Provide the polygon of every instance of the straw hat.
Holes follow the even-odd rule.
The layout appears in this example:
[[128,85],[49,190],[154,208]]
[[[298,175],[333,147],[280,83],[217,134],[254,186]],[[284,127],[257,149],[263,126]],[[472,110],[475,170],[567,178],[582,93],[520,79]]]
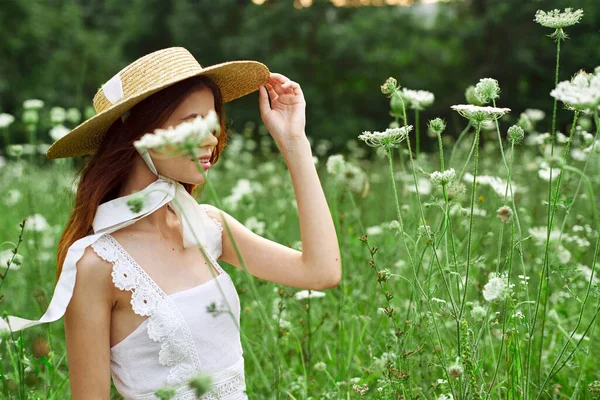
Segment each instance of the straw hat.
[[182,47],[171,47],[150,53],[136,60],[121,70],[101,87],[93,98],[93,104],[97,114],[83,122],[49,147],[46,154],[48,159],[64,158],[90,154],[96,151],[109,127],[120,117],[135,105],[156,92],[182,80],[195,76],[206,75],[220,88],[225,103],[253,92],[268,81],[270,72],[266,66],[260,62],[244,60],[226,62],[206,67],[202,67],[189,51]]

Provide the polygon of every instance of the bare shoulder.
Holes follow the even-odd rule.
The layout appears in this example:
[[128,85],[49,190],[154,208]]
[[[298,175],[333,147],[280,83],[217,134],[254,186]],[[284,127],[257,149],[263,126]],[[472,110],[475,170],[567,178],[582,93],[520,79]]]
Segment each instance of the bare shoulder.
[[85,292],[92,295],[109,298],[110,300],[112,292],[111,288],[112,282],[112,263],[101,258],[90,245],[85,248],[83,256],[77,262],[77,273],[76,277],[75,290],[79,292]]
[[204,208],[209,216],[212,218],[216,219],[219,223],[223,223],[221,216],[221,210],[213,205],[203,203],[199,205]]

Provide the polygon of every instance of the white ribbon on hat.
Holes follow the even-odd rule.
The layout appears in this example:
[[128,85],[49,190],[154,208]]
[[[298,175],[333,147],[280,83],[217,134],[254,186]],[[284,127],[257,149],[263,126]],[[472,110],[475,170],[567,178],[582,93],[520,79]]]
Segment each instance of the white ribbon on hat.
[[[184,247],[197,246],[198,242],[206,250],[206,236],[203,228],[211,223],[210,218],[193,197],[187,192],[182,184],[177,181],[158,173],[147,150],[140,150],[136,149],[152,172],[157,175],[158,179],[140,191],[105,202],[98,206],[92,225],[94,233],[86,236],[74,242],[68,249],[54,293],[49,305],[43,316],[37,320],[30,320],[14,316],[8,316],[6,321],[0,318],[0,330],[7,330],[18,331],[33,326],[58,320],[63,316],[72,296],[76,279],[76,264],[83,256],[85,248],[97,241],[101,236],[133,224],[168,203],[181,220]],[[144,205],[140,211],[132,212],[127,203],[130,198],[141,194],[145,196]]]
[[[102,86],[103,92],[105,96],[113,105],[117,103],[124,98],[124,94],[122,85],[122,81],[120,77],[119,73],[116,74],[104,84]],[[130,113],[128,109],[121,117],[122,122],[125,122]]]

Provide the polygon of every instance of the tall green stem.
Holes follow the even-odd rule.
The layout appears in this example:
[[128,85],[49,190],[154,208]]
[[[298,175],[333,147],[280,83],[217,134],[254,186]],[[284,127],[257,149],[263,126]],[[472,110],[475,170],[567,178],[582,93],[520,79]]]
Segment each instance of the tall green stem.
[[[539,305],[539,294],[543,281],[543,270],[538,292],[538,300],[536,303],[536,307],[534,319],[529,335],[527,355],[527,364],[525,378],[525,400],[529,397],[529,385],[531,362],[531,356],[533,335],[533,331],[536,323]],[[548,205],[547,230],[548,228],[547,237],[547,241],[549,241],[550,231],[550,223],[552,187],[552,168],[550,168],[548,191]],[[555,137],[556,113],[557,109],[557,99],[554,97],[553,106],[553,112],[551,132],[551,155],[553,156],[554,151]],[[560,48],[560,36],[557,40],[557,51],[556,55],[555,78],[554,86],[558,86],[559,72]],[[540,355],[542,350],[540,349]]]
[[471,248],[474,210],[476,186],[477,173],[479,153],[479,137],[481,124],[479,122],[476,127],[474,143],[475,151],[473,180],[470,207],[471,205],[468,237],[467,244],[467,258],[465,282],[463,286],[463,296],[460,307],[459,320],[462,316],[466,299],[466,295],[468,286],[470,268],[471,256]]
[[420,140],[419,121],[419,110],[415,108],[415,124],[416,136],[415,134],[416,140],[415,144],[416,152],[416,158],[419,158],[420,152]]

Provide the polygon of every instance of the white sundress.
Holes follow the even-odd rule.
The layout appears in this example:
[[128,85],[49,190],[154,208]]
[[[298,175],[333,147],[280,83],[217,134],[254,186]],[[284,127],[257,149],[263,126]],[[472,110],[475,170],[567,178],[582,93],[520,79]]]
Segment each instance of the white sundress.
[[[113,263],[112,277],[116,288],[133,292],[131,302],[134,313],[148,317],[131,334],[110,349],[111,373],[115,387],[125,399],[159,399],[153,393],[163,386],[180,386],[173,400],[196,399],[195,391],[184,385],[197,371],[212,377],[212,391],[202,396],[202,400],[222,399],[227,400],[247,399],[245,392],[244,360],[239,331],[240,301],[231,278],[219,265],[216,259],[222,254],[222,225],[214,219],[215,224],[207,228],[206,236],[207,240],[206,252],[219,275],[198,286],[168,295],[162,290],[111,234],[105,234],[90,246],[102,259]],[[208,313],[207,308],[212,304],[214,309],[224,311],[220,313]],[[237,322],[237,327],[228,311],[231,310]]]

